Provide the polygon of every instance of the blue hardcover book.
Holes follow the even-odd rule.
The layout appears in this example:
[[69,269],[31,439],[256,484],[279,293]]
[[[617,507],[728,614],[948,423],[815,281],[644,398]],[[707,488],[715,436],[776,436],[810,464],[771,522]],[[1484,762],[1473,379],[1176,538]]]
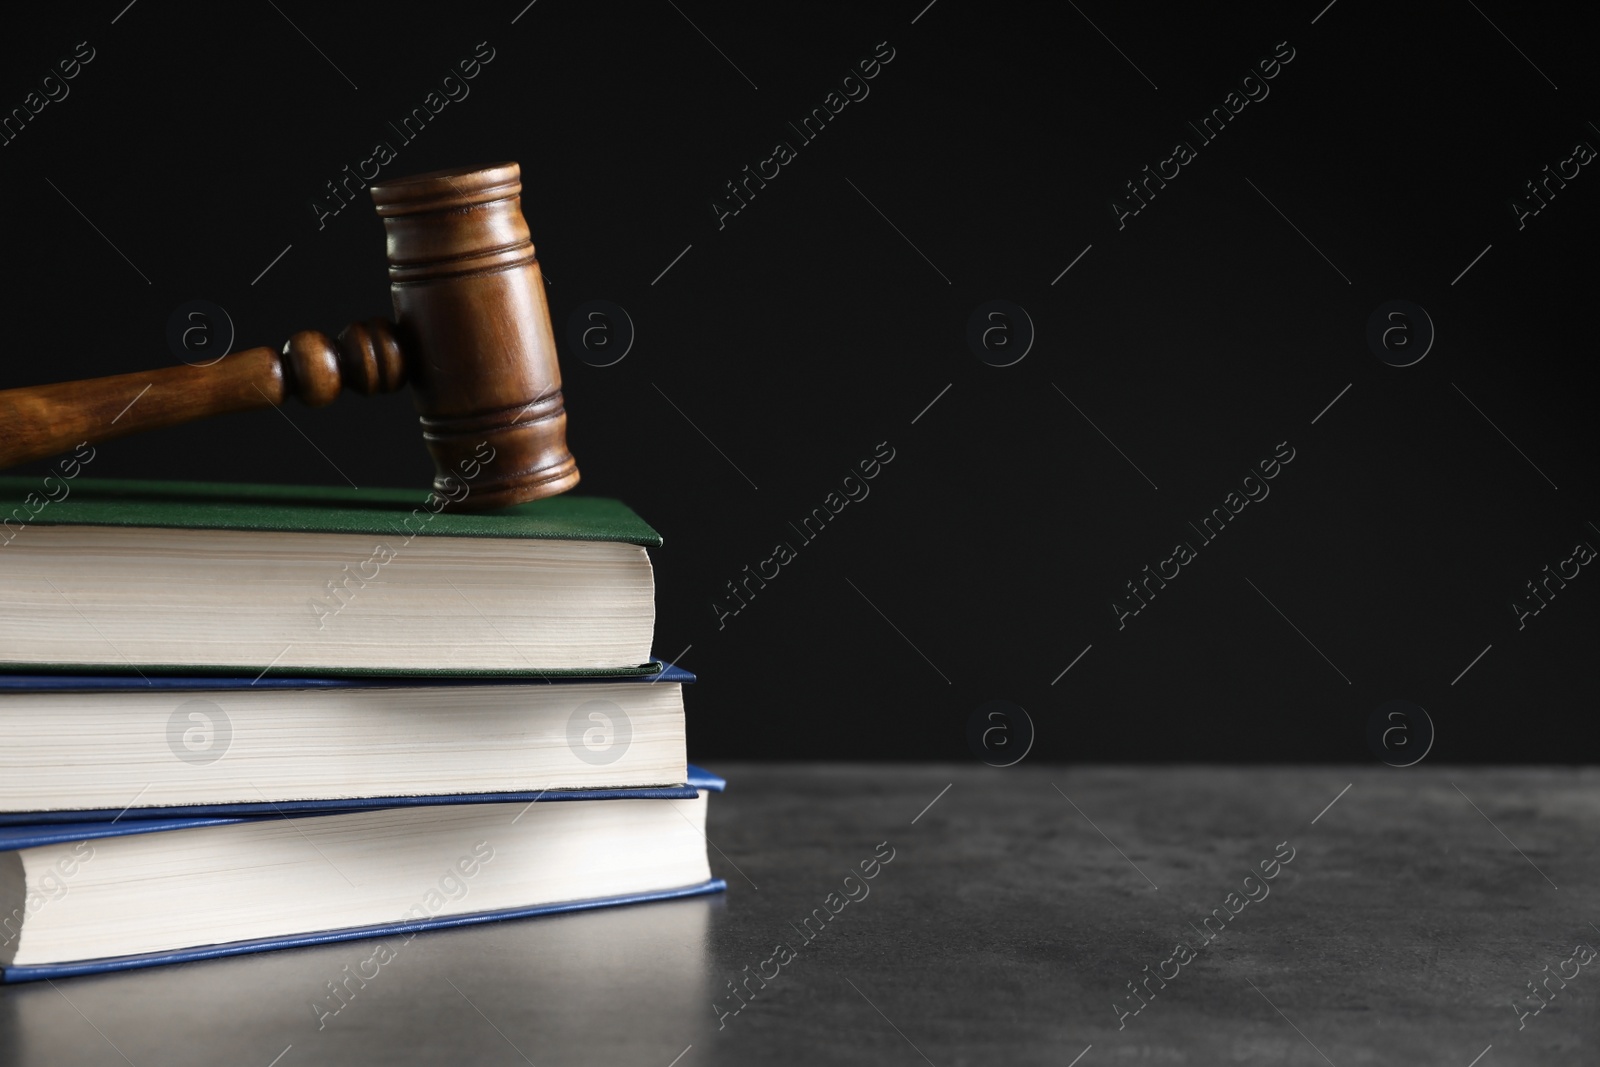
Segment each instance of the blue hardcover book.
[[660,664],[652,674],[636,677],[463,680],[410,678],[78,676],[0,674],[0,826],[166,818],[301,814],[451,804],[598,799],[618,795],[686,800],[695,794],[687,778],[682,686],[695,680],[690,672]]
[[726,785],[716,776],[691,766],[682,796],[654,790],[621,790],[548,804],[551,797],[352,810],[326,810],[294,817],[230,816],[61,822],[0,828],[0,983],[51,979],[348,940],[378,939],[378,952],[421,931],[720,892],[727,884],[710,873],[704,829],[707,797]]

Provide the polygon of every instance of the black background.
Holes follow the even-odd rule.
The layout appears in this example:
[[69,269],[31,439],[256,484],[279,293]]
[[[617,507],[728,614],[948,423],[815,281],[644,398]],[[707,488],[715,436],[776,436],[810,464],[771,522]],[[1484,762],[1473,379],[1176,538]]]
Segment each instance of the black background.
[[[1589,303],[1599,179],[1588,166],[1520,230],[1507,201],[1581,139],[1597,146],[1591,60],[1570,8],[1450,5],[1408,16],[1377,2],[1171,6],[1066,5],[650,4],[165,4],[112,0],[46,16],[8,11],[0,52],[0,109],[20,106],[37,79],[87,39],[96,56],[0,155],[7,263],[5,387],[165,366],[167,317],[191,298],[226,307],[243,348],[389,311],[380,223],[364,202],[318,224],[310,202],[383,139],[398,150],[384,177],[499,159],[517,160],[562,352],[571,438],[588,493],[622,497],[659,530],[657,652],[702,675],[689,697],[695,758],[968,758],[967,719],[991,699],[1025,707],[1037,731],[1032,760],[1371,760],[1365,724],[1385,700],[1416,701],[1438,728],[1430,760],[1588,760],[1599,579],[1584,572],[1520,631],[1510,600],[1582,539],[1597,544]],[[103,445],[91,475],[425,487],[432,471],[405,395],[233,416]],[[1282,40],[1295,56],[1214,142],[1120,231],[1109,201],[1180,138]],[[1110,603],[1283,440],[1296,459],[1123,630]],[[1389,367],[1365,343],[1367,316],[1392,298],[1426,307],[1438,339],[1420,364]],[[1021,363],[994,368],[967,347],[968,314],[992,298],[1024,306],[1038,338]],[[638,338],[620,364],[594,368],[566,345],[572,310],[595,298],[626,307]],[[896,457],[810,546],[789,530],[883,441]],[[895,56],[811,145],[788,130],[882,41]],[[388,129],[485,40],[495,59],[408,145]],[[719,230],[711,199],[783,139],[799,157]],[[799,556],[720,630],[713,600],[785,539]]]

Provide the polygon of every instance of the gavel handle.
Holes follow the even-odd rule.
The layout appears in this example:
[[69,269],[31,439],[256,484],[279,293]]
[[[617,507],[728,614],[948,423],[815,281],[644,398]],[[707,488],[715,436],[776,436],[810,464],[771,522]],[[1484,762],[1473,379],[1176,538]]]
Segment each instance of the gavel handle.
[[0,469],[69,451],[81,442],[96,443],[147,430],[181,424],[214,415],[280,405],[291,395],[314,407],[332,402],[343,386],[365,394],[393,391],[405,383],[404,367],[389,324],[381,319],[347,326],[336,342],[313,330],[294,334],[280,353],[266,346],[239,351],[207,366],[179,366],[102,378],[0,391]]

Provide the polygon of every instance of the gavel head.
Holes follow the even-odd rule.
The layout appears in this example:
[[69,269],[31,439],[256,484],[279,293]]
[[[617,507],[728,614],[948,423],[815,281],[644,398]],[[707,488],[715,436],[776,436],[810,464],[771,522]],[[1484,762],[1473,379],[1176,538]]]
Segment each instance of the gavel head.
[[385,226],[397,341],[414,394],[425,440],[437,466],[433,490],[458,510],[480,510],[530,501],[564,492],[580,480],[565,439],[566,418],[555,344],[541,273],[520,204],[520,167],[511,161],[483,167],[439,171],[372,185],[370,190]]

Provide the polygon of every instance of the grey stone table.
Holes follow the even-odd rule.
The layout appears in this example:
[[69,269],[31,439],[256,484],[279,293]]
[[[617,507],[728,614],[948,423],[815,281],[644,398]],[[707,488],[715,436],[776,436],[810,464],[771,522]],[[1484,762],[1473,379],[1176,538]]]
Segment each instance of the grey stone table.
[[[709,1063],[1032,1064],[1292,1064],[1590,1065],[1600,1062],[1600,967],[1579,945],[1600,947],[1600,772],[1558,769],[1084,768],[1020,767],[719,765],[733,786],[711,806],[712,867],[731,885],[725,896],[423,934],[321,1029],[312,1002],[371,951],[361,942],[0,990],[0,1063],[45,1065],[584,1064],[696,1067]],[[875,878],[851,878],[865,860]]]

